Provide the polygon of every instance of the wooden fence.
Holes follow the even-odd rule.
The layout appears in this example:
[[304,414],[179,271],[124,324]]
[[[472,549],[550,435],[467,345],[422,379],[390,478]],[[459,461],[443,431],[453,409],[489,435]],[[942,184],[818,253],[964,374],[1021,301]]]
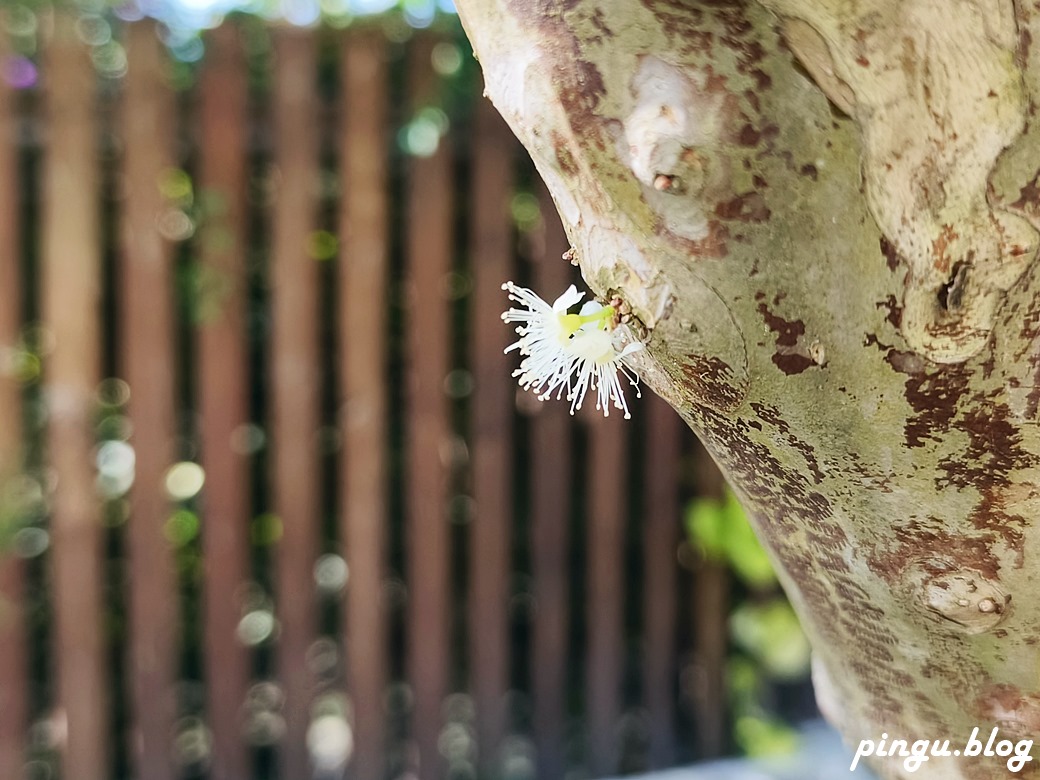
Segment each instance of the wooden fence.
[[692,491],[718,492],[718,477],[672,411],[652,396],[634,404],[634,421],[568,415],[565,403],[539,404],[514,386],[501,282],[513,278],[553,297],[575,278],[555,211],[510,133],[485,100],[458,32],[424,33],[391,43],[377,24],[349,31],[266,28],[252,20],[207,33],[202,63],[174,62],[151,22],[40,16],[35,53],[0,38],[0,518],[0,777],[139,780],[340,777],[504,777],[598,776],[718,754],[726,747],[724,692],[726,574],[696,560],[682,541],[680,513]]

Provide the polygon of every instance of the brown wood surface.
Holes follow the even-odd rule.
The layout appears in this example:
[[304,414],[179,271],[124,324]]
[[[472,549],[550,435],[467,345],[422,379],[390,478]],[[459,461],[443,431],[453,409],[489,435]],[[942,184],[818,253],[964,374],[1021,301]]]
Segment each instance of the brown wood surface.
[[[558,401],[541,403],[531,421],[531,565],[535,602],[531,651],[531,678],[533,705],[533,725],[539,777],[562,777],[567,767],[564,738],[567,721],[567,672],[569,624],[572,616],[569,606],[569,584],[571,535],[569,531],[574,483],[572,464],[572,422],[566,402]],[[573,270],[562,257],[569,247],[559,217],[546,189],[539,181],[537,188],[543,223],[534,258],[534,289],[551,302],[570,284]],[[513,369],[520,360],[511,352]],[[582,619],[579,611],[574,619]]]
[[102,630],[103,531],[99,501],[95,487],[95,395],[100,379],[100,238],[98,136],[94,75],[87,46],[78,40],[72,15],[56,14],[53,33],[44,50],[44,113],[50,135],[45,151],[41,248],[41,305],[43,326],[53,346],[46,361],[44,390],[48,410],[47,453],[56,484],[51,502],[52,582],[57,702],[67,721],[67,736],[62,753],[63,772],[80,780],[109,780],[109,692],[106,639]]
[[134,777],[151,780],[171,780],[177,775],[172,760],[172,737],[176,712],[175,689],[178,653],[178,586],[171,550],[163,529],[171,510],[162,480],[176,458],[172,247],[156,227],[165,212],[172,207],[161,193],[160,182],[174,164],[175,99],[168,82],[168,58],[152,23],[132,25],[126,30],[129,66],[124,85],[119,128],[123,143],[123,177],[126,194],[122,200],[120,270],[121,374],[131,389],[127,411],[133,431],[130,441],[136,453],[135,483],[129,495],[130,517],[127,529],[127,556],[131,586],[128,590],[130,633],[129,665],[132,736],[129,741]]
[[586,399],[582,415],[587,424],[588,462],[586,533],[588,560],[586,603],[587,639],[587,684],[588,764],[595,775],[604,775],[616,771],[619,757],[617,731],[621,714],[621,684],[624,644],[623,622],[625,575],[623,554],[625,541],[624,530],[627,503],[626,440],[626,422],[618,409],[605,419],[594,407],[594,401],[590,395]]
[[[413,691],[412,731],[418,750],[418,780],[433,780],[443,775],[443,761],[438,749],[443,700],[448,693],[451,625],[450,594],[451,548],[447,510],[450,446],[449,409],[443,386],[449,367],[450,312],[446,296],[446,278],[452,268],[453,240],[453,196],[452,153],[448,138],[443,138],[433,156],[409,158],[406,212],[408,407],[406,427],[407,459],[408,672]],[[412,42],[408,54],[409,105],[416,110],[437,99],[438,78],[430,66],[434,37],[425,35]]]
[[646,418],[646,446],[643,469],[645,482],[643,517],[644,539],[644,589],[643,600],[644,630],[642,663],[644,702],[649,718],[648,764],[653,770],[670,766],[675,762],[675,733],[674,724],[677,668],[676,647],[678,608],[678,578],[677,553],[681,530],[681,512],[679,492],[679,476],[683,423],[671,407],[653,393],[645,393],[639,407]]
[[356,780],[382,780],[385,770],[386,727],[383,701],[388,679],[388,619],[383,589],[386,570],[388,514],[387,366],[388,222],[388,74],[386,40],[380,31],[346,34],[342,49],[340,110],[343,117],[339,150],[341,189],[339,228],[341,239],[337,299],[339,314],[339,421],[344,443],[340,464],[339,516],[342,540],[350,574],[344,605],[347,686],[353,706],[355,746],[349,775]]
[[203,495],[202,542],[204,561],[204,670],[207,689],[207,720],[213,736],[212,780],[237,780],[251,776],[248,754],[242,740],[242,709],[250,676],[251,655],[238,639],[236,629],[242,616],[241,591],[248,578],[249,459],[232,445],[237,430],[249,421],[245,307],[246,245],[245,205],[247,174],[246,163],[248,130],[246,69],[236,26],[226,24],[211,32],[199,88],[199,195],[207,206],[197,238],[204,282],[198,315],[198,390],[201,462],[207,476]]
[[[13,354],[19,343],[22,324],[22,275],[20,266],[22,249],[21,203],[19,171],[17,95],[4,78],[0,78],[0,290],[4,303],[0,308],[0,505],[11,489],[10,482],[22,468],[22,393],[13,362]],[[23,561],[10,548],[0,548],[0,777],[18,780],[24,776],[25,746],[28,723],[27,649],[24,605],[25,575]],[[0,63],[8,54],[6,32],[0,32]],[[10,529],[0,529],[0,538],[11,540]],[[0,516],[3,520],[16,521],[17,517],[8,517],[0,506]]]
[[513,523],[512,457],[513,453],[512,419],[514,407],[515,383],[511,376],[511,357],[503,353],[512,340],[511,331],[500,319],[506,297],[500,285],[513,275],[513,230],[510,210],[517,145],[507,126],[488,101],[479,99],[476,106],[470,216],[472,223],[470,254],[474,278],[474,300],[470,330],[474,389],[471,408],[472,473],[475,508],[471,521],[469,600],[470,684],[475,699],[479,769],[488,776],[494,776],[497,752],[507,732],[505,698],[509,683],[509,615],[510,541]]
[[317,438],[321,420],[320,410],[318,261],[308,253],[308,243],[317,226],[320,174],[318,153],[317,40],[313,31],[282,27],[274,33],[273,94],[271,109],[275,129],[274,163],[277,175],[272,227],[271,286],[272,327],[271,344],[271,415],[274,509],[283,527],[276,557],[277,611],[280,627],[277,650],[279,678],[283,688],[286,731],[280,747],[280,771],[283,778],[308,778],[309,759],[306,740],[315,681],[306,656],[317,632],[317,606],[314,570],[320,543],[320,492]]

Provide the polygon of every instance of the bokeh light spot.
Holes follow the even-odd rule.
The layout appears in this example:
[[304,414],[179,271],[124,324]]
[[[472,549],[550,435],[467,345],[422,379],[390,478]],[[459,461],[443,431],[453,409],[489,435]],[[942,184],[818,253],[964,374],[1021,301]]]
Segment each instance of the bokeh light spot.
[[156,217],[156,227],[160,234],[169,241],[178,242],[189,238],[195,233],[195,223],[185,212],[179,209],[168,209]]
[[136,454],[133,448],[123,441],[113,440],[104,442],[98,449],[96,457],[97,475],[97,484],[99,492],[106,498],[111,499],[119,497],[125,494],[133,484],[135,475]]
[[36,527],[21,528],[13,537],[13,548],[17,556],[24,558],[33,558],[42,554],[48,549],[50,542],[49,534],[46,530]]
[[205,472],[199,464],[187,460],[173,465],[167,472],[164,480],[167,493],[171,499],[178,501],[187,500],[197,495],[201,490],[205,482]]
[[319,230],[311,233],[308,238],[307,252],[310,257],[316,260],[324,261],[332,259],[337,255],[339,243],[337,237],[331,232],[323,230]]
[[346,765],[353,751],[354,743],[352,731],[343,714],[323,714],[312,720],[307,733],[307,744],[315,770],[323,774],[336,772]]
[[342,557],[335,554],[327,554],[321,556],[317,561],[314,568],[314,578],[319,590],[329,593],[335,593],[341,590],[346,586],[349,575],[348,565]]
[[513,220],[519,230],[523,232],[530,232],[541,225],[541,212],[538,200],[534,195],[528,192],[518,192],[513,197],[510,204],[510,209]]
[[200,521],[198,515],[188,510],[179,510],[169,517],[164,527],[164,534],[171,543],[178,547],[183,547],[197,537],[200,526]]
[[105,379],[99,383],[96,392],[96,396],[99,403],[110,406],[121,406],[125,404],[129,401],[131,393],[129,384],[125,381],[118,378],[113,377]]
[[3,78],[9,86],[15,89],[27,89],[36,85],[38,81],[38,71],[36,67],[28,58],[21,56],[9,56],[3,61],[2,72]]
[[447,42],[441,42],[435,45],[431,53],[431,62],[436,72],[442,76],[451,76],[457,73],[461,68],[463,61],[462,53],[457,45]]
[[237,636],[242,643],[249,646],[257,646],[272,636],[276,627],[276,621],[272,612],[265,610],[255,610],[248,613],[241,618],[236,630]]
[[266,436],[264,430],[256,424],[250,423],[238,426],[232,433],[230,444],[232,450],[236,453],[242,455],[253,455],[262,450],[266,442]]
[[176,726],[176,736],[174,742],[174,753],[176,762],[183,766],[190,766],[205,763],[211,754],[212,748],[212,738],[207,726],[198,718],[191,717],[181,719]]

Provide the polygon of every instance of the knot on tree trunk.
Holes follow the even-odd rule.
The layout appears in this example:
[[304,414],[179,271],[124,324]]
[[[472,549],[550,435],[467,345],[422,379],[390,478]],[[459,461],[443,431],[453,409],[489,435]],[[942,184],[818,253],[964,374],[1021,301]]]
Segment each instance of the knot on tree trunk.
[[978,353],[988,341],[1006,291],[1017,281],[1036,255],[1039,235],[1029,222],[989,202],[989,179],[999,157],[1023,133],[1028,105],[1017,57],[1018,35],[1012,0],[984,4],[930,0],[915,0],[894,4],[885,0],[861,3],[853,14],[835,4],[789,0],[777,0],[770,4],[787,18],[783,29],[790,46],[831,101],[858,122],[863,140],[862,169],[868,204],[877,224],[906,266],[902,333],[911,347],[936,363],[959,363]]

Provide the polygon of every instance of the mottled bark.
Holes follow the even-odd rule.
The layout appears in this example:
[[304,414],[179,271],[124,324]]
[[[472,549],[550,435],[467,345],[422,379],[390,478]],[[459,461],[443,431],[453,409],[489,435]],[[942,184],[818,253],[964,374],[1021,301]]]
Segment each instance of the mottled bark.
[[[1040,738],[1039,528],[1040,282],[1034,262],[1040,234],[1040,130],[1034,120],[1040,73],[1031,43],[1040,24],[1040,3],[1005,0],[771,0],[739,2],[700,0],[459,0],[460,14],[485,72],[488,95],[531,153],[555,200],[589,285],[602,300],[618,295],[633,311],[619,338],[645,338],[640,373],[696,430],[735,487],[775,561],[814,645],[820,704],[849,741],[889,737],[966,740],[975,725],[1010,738]],[[981,778],[1008,776],[1003,759],[931,759],[912,777]],[[883,759],[876,766],[887,777],[901,777],[901,762]]]

